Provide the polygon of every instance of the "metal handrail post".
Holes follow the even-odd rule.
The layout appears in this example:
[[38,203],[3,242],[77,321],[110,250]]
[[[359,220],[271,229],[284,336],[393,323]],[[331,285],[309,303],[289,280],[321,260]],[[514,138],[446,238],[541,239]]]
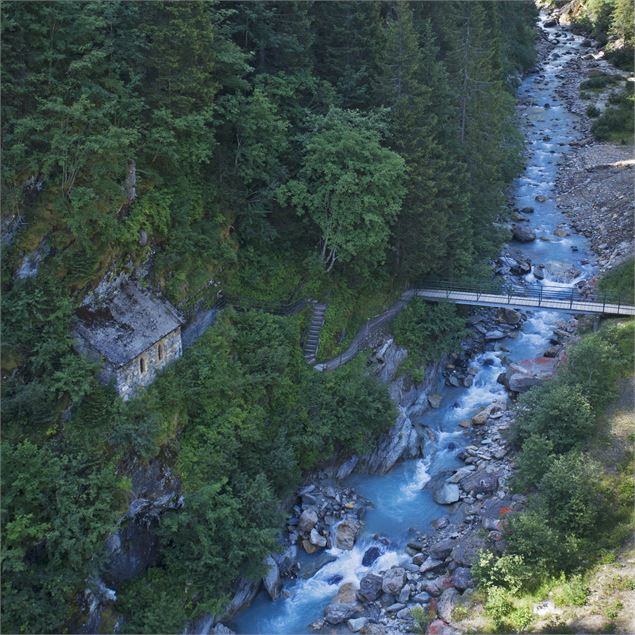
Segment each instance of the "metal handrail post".
[[570,309],[572,308],[574,295],[574,290],[572,287],[571,291],[570,300]]

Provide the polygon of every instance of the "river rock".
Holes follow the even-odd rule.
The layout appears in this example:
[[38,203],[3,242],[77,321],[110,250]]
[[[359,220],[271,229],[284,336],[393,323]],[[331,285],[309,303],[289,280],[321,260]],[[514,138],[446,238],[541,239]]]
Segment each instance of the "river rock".
[[311,530],[314,528],[318,521],[318,517],[317,513],[314,509],[310,508],[304,510],[301,515],[299,519],[298,526],[298,530],[303,534],[310,534]]
[[521,209],[520,212],[523,213],[527,214],[528,213],[532,213],[534,212],[534,208],[530,206],[528,206]]
[[457,567],[452,573],[452,578],[454,586],[461,591],[463,591],[474,586],[474,584],[470,569],[466,567]]
[[457,564],[465,566],[471,566],[478,556],[478,553],[486,548],[486,542],[484,538],[476,534],[469,534],[463,538],[458,540],[451,553],[453,559]]
[[358,618],[348,620],[347,623],[348,628],[353,632],[358,632],[366,626],[368,622],[368,617],[360,617]]
[[537,265],[539,266],[534,266],[533,270],[533,274],[535,278],[539,280],[543,280],[545,276],[544,269],[544,265]]
[[398,602],[405,603],[403,604],[407,603],[410,597],[411,589],[410,585],[406,584],[401,590],[398,596]]
[[473,425],[484,425],[489,417],[490,413],[490,409],[489,407],[478,413],[472,417],[471,422]]
[[267,568],[267,570],[263,578],[263,584],[272,600],[274,600],[278,597],[282,584],[278,566],[273,557],[269,555],[265,558],[264,563]]
[[351,550],[354,545],[356,536],[359,529],[359,524],[347,521],[343,521],[336,526],[335,539],[336,547],[340,549]]
[[454,588],[449,588],[444,590],[439,599],[437,605],[437,613],[445,622],[452,622],[452,613],[457,601],[459,597],[458,591]]
[[316,545],[312,543],[311,543],[309,539],[302,539],[302,545],[306,553],[311,554],[312,554],[316,552],[321,548]]
[[529,227],[521,225],[515,224],[512,229],[512,234],[514,239],[520,242],[531,242],[536,239],[536,235],[534,231]]
[[452,586],[452,579],[450,575],[443,575],[438,577],[431,580],[425,580],[422,585],[422,589],[426,592],[435,597],[439,596],[444,590]]
[[441,404],[443,398],[441,394],[437,393],[433,393],[429,395],[428,396],[428,402],[431,407],[435,409],[439,408]]
[[429,602],[431,596],[427,593],[426,592],[422,592],[413,596],[412,600],[417,603],[422,603],[424,604]]
[[419,569],[419,573],[425,573],[433,570],[443,565],[444,565],[444,560],[428,557],[421,565]]
[[430,623],[426,631],[426,635],[457,635],[458,631],[440,619],[437,619]]
[[211,632],[215,635],[235,635],[235,631],[234,631],[228,627],[221,623],[216,624]]
[[371,602],[378,599],[382,592],[382,588],[383,578],[379,575],[370,573],[361,578],[360,583],[360,587],[358,593],[360,597]]
[[481,469],[461,480],[461,487],[468,493],[473,495],[482,494],[490,494],[495,492],[498,488],[498,474],[486,472],[485,469]]
[[432,526],[435,530],[439,530],[444,528],[448,526],[450,521],[448,517],[446,516],[442,516],[432,521]]
[[362,566],[369,566],[379,558],[381,554],[381,552],[379,548],[375,546],[372,546],[366,550],[362,559]]
[[326,608],[324,612],[326,621],[333,625],[341,623],[354,616],[361,608],[360,604],[357,602],[356,591],[355,587],[353,583],[346,583],[341,585],[336,596],[331,603]]
[[491,341],[503,339],[507,335],[500,330],[498,329],[493,329],[486,332],[484,336],[486,340]]
[[536,201],[540,203],[542,203],[546,202],[547,198],[546,196],[542,195],[536,195],[535,198]]
[[326,547],[327,541],[325,537],[319,534],[317,530],[313,528],[310,533],[310,537],[309,539],[311,543],[316,546],[321,548]]
[[452,539],[444,539],[434,544],[429,548],[429,552],[431,557],[437,559],[445,559],[452,551],[456,544]]
[[322,552],[319,555],[305,563],[300,570],[300,576],[304,579],[308,579],[312,577],[322,568],[328,564],[337,560],[337,557],[331,554]]
[[555,371],[556,362],[555,358],[539,357],[510,364],[506,374],[508,388],[514,392],[524,392],[533,386],[540,384],[547,379],[551,378]]
[[441,505],[447,505],[455,503],[459,500],[460,494],[458,485],[447,482],[433,492],[433,498],[435,502]]
[[382,582],[382,591],[385,593],[397,596],[406,582],[406,577],[405,570],[401,567],[393,567],[384,574]]
[[517,310],[510,308],[501,308],[498,312],[499,318],[504,322],[511,325],[518,325],[522,320],[522,314]]

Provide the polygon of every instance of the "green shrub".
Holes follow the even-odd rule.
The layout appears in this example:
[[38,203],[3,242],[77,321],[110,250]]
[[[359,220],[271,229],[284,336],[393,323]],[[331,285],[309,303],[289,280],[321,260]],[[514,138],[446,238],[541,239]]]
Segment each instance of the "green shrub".
[[515,607],[513,595],[509,590],[498,587],[492,587],[488,592],[488,596],[485,608],[487,615],[490,616],[497,631],[505,631],[520,632],[525,630],[531,623],[533,618],[531,609],[528,607]]
[[392,330],[396,343],[408,349],[411,359],[411,365],[421,365],[430,362],[455,349],[459,344],[465,332],[465,319],[459,315],[456,305],[448,303],[430,303],[416,297],[401,312],[393,321]]
[[574,346],[568,348],[568,362],[560,372],[559,381],[574,387],[582,398],[587,400],[595,412],[600,412],[615,394],[615,384],[621,373],[622,364],[619,351],[609,338],[602,333],[598,333],[584,338]]
[[531,434],[523,443],[521,450],[517,458],[515,469],[512,480],[513,487],[518,491],[523,492],[536,486],[550,467],[553,460],[553,444],[551,440],[545,437],[535,434]]
[[589,105],[586,109],[586,113],[588,117],[594,118],[599,116],[600,115],[600,111],[597,107],[593,105]]
[[587,583],[581,575],[574,575],[567,580],[563,574],[560,579],[560,583],[553,589],[552,596],[555,604],[560,607],[579,606],[585,606],[590,592]]
[[522,590],[531,578],[531,573],[524,561],[522,556],[514,554],[509,554],[499,557],[488,551],[480,552],[478,559],[472,567],[472,573],[478,586],[485,589],[498,588],[505,589],[515,594]]
[[417,630],[417,632],[423,635],[426,631],[428,627],[432,620],[428,610],[420,606],[416,606],[411,609],[411,615],[415,621]]
[[632,259],[629,260],[603,274],[599,281],[598,286],[601,293],[607,293],[607,298],[617,298],[621,299],[623,303],[633,303],[635,299],[635,261]]
[[[540,436],[551,442],[555,453],[563,453],[574,447],[578,446],[589,437],[593,429],[594,417],[590,404],[581,387],[561,381],[555,380],[534,388],[520,397],[518,404],[516,425],[514,429],[514,436],[517,443],[522,443],[531,436]],[[532,456],[535,456],[536,451],[535,446],[532,450]],[[537,444],[535,439],[532,445]]]
[[620,76],[605,74],[600,74],[591,76],[580,84],[580,90],[584,90],[586,91],[591,90],[598,91],[622,81]]
[[635,125],[633,119],[633,108],[634,104],[633,91],[632,84],[620,93],[609,96],[609,105],[601,115],[594,122],[591,129],[597,140],[604,141],[610,141],[624,143],[633,143],[633,135],[635,131]]
[[590,536],[599,529],[598,522],[608,511],[607,493],[602,483],[603,476],[602,467],[585,454],[571,453],[555,459],[541,481],[539,487],[540,495],[545,504],[547,517],[551,526],[561,531],[581,536]]

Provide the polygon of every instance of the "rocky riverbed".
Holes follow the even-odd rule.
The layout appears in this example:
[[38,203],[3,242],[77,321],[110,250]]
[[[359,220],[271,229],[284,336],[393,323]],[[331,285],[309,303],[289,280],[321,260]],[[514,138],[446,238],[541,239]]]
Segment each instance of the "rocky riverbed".
[[[586,112],[591,105],[601,112],[607,108],[609,95],[623,90],[623,80],[635,81],[633,75],[612,66],[605,58],[604,50],[592,39],[584,38],[576,55],[569,59],[559,75],[559,85],[556,92],[571,113],[577,116],[576,127],[581,137],[566,155],[558,173],[556,184],[558,206],[569,218],[572,230],[590,239],[592,249],[597,256],[600,272],[609,269],[632,257],[635,208],[633,185],[635,174],[635,158],[633,146],[596,142],[591,133],[592,120]],[[591,78],[606,75],[621,80],[594,92],[580,90],[581,83]],[[546,46],[554,46],[571,35],[564,29],[560,29],[549,35]],[[547,18],[547,22],[570,23],[566,12],[556,8]]]
[[[386,383],[400,412],[396,422],[368,457],[352,457],[347,463],[324,470],[298,491],[288,522],[284,547],[268,561],[269,569],[263,583],[271,600],[259,600],[232,624],[240,632],[327,632],[398,633],[416,630],[417,607],[423,607],[433,619],[427,633],[456,633],[455,606],[470,603],[474,584],[470,569],[481,549],[504,550],[503,529],[506,515],[523,507],[524,497],[511,494],[508,483],[514,460],[505,436],[513,421],[513,396],[552,376],[563,357],[563,347],[575,335],[576,321],[566,314],[509,310],[474,309],[469,320],[470,335],[465,339],[460,353],[425,370],[425,381],[416,386],[398,371],[408,354],[387,336],[375,346],[368,365]],[[574,285],[584,290],[595,264],[583,238],[578,239],[556,203],[562,171],[585,138],[584,122],[565,113],[566,101],[560,94],[560,82],[583,49],[580,39],[556,27],[544,32],[540,47],[544,59],[519,97],[519,111],[524,120],[528,142],[528,168],[515,187],[513,241],[505,247],[493,267],[507,283],[520,286],[541,281],[567,289]]]

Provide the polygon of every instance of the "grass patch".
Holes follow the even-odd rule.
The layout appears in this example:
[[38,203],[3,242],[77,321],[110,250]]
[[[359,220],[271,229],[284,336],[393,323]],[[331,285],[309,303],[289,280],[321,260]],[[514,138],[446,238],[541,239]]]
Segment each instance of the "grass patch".
[[600,291],[608,295],[618,297],[625,303],[633,303],[635,300],[635,259],[630,259],[612,269],[603,275],[599,282],[598,287]]
[[592,132],[597,140],[625,144],[629,144],[633,143],[633,135],[635,130],[633,117],[634,95],[634,88],[631,82],[623,91],[610,96],[609,100],[609,104],[606,109],[594,122],[592,126]]
[[581,82],[580,87],[580,91],[600,91],[606,88],[606,87],[615,85],[623,81],[621,77],[603,73],[589,77],[586,81]]

